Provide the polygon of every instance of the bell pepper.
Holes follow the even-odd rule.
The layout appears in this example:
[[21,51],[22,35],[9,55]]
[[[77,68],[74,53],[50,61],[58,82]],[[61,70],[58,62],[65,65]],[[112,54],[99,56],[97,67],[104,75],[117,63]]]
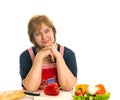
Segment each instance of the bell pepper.
[[59,94],[59,88],[57,83],[52,83],[48,85],[44,88],[44,92],[46,95],[50,95],[55,96]]
[[103,84],[98,84],[94,87],[98,87],[98,92],[97,90],[96,94],[105,94],[106,92],[106,90]]
[[86,93],[87,89],[89,85],[87,84],[77,84],[75,88],[75,92],[79,92]]

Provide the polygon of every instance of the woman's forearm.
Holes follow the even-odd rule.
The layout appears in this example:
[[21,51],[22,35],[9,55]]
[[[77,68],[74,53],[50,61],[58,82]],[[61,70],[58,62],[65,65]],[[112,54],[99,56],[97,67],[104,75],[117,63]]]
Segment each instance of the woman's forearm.
[[63,90],[71,90],[77,82],[77,78],[74,76],[65,63],[63,57],[61,55],[57,55],[56,60],[57,67],[58,77],[59,84],[61,85]]
[[34,59],[34,61],[31,69],[26,77],[23,81],[23,86],[29,91],[36,91],[39,87],[41,83],[41,79],[42,67],[42,60],[39,59],[39,62],[38,59]]

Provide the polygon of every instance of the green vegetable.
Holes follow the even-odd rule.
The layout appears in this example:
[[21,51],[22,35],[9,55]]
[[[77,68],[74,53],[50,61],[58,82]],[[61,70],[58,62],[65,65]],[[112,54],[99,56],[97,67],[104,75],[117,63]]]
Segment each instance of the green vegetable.
[[104,94],[98,94],[94,95],[84,94],[84,96],[79,96],[73,95],[73,100],[109,100],[110,96],[110,92],[108,92]]

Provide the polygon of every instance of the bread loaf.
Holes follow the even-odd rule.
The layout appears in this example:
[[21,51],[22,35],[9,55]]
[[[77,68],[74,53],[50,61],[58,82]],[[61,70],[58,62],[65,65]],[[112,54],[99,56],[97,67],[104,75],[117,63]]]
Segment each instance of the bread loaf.
[[0,92],[0,100],[15,100],[20,99],[26,96],[26,94],[21,90],[14,90],[12,91],[8,91]]

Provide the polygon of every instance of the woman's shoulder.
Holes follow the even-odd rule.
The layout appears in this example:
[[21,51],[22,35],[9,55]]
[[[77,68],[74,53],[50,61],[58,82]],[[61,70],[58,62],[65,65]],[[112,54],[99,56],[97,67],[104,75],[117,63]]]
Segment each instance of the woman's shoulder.
[[70,48],[64,45],[60,44],[58,44],[58,46],[59,50],[61,46],[64,47],[64,52],[69,54],[70,53],[74,54],[74,51]]
[[[74,60],[75,58],[75,52],[70,48],[64,45],[59,44],[59,47],[62,46],[64,47],[63,57],[66,62],[69,62],[70,59]],[[69,60],[68,61],[68,59],[69,59]]]
[[64,46],[64,53],[67,55],[75,55],[75,52],[70,48],[66,46]]
[[34,52],[35,52],[35,48],[36,47],[32,46],[28,48],[23,51],[20,55],[21,57],[24,56],[28,56],[29,55],[29,51],[27,50],[32,49],[33,51]]

